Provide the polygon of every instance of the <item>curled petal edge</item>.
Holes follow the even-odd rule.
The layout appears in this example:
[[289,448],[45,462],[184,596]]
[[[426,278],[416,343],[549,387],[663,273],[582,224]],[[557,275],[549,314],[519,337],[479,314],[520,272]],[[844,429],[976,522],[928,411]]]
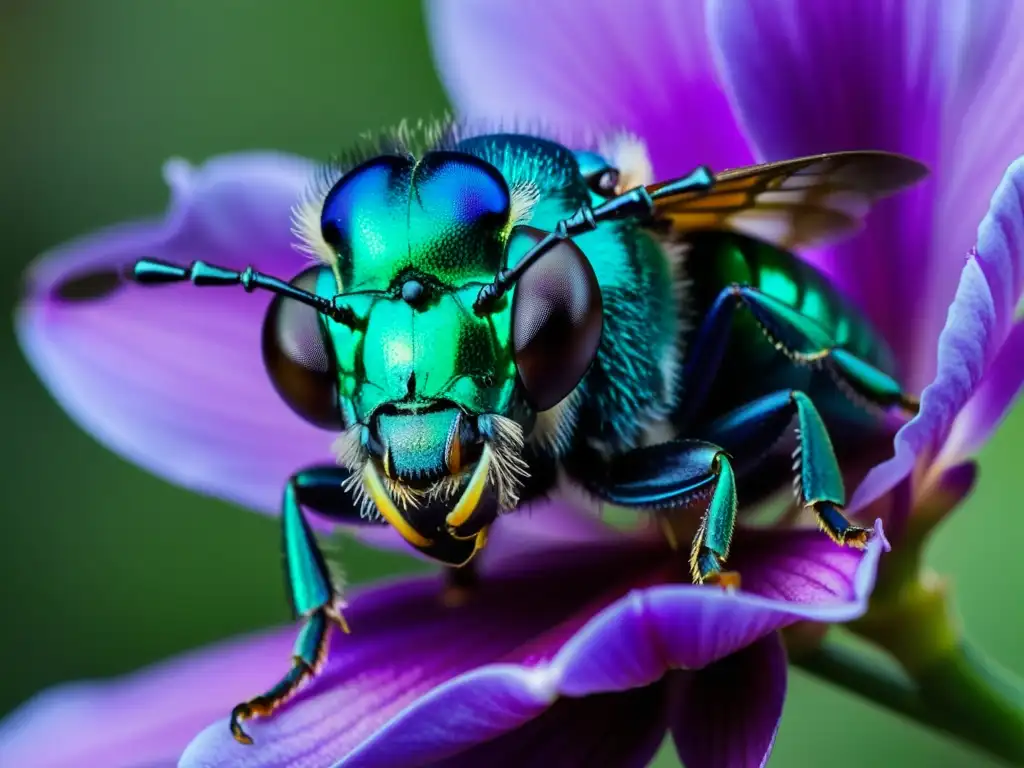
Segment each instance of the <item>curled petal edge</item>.
[[[890,548],[879,520],[875,522],[874,536],[854,574],[852,600],[826,605],[801,605],[744,593],[728,594],[705,588],[662,586],[636,590],[596,615],[547,663],[532,667],[515,664],[492,664],[464,674],[442,684],[393,717],[351,753],[335,764],[334,768],[385,766],[397,747],[422,732],[430,733],[426,740],[404,747],[428,761],[443,759],[524,724],[551,706],[560,697],[576,697],[627,690],[653,683],[671,669],[686,668],[674,657],[673,638],[664,636],[657,618],[659,614],[691,615],[728,600],[731,616],[740,616],[758,629],[752,634],[718,646],[714,655],[703,660],[708,665],[783,627],[801,620],[832,623],[850,621],[864,615],[874,585],[879,557]],[[626,642],[631,645],[636,662],[627,675],[605,674],[601,671]],[[473,715],[460,730],[443,728],[454,708],[464,701],[473,701]],[[418,726],[426,719],[438,727],[424,729]]]

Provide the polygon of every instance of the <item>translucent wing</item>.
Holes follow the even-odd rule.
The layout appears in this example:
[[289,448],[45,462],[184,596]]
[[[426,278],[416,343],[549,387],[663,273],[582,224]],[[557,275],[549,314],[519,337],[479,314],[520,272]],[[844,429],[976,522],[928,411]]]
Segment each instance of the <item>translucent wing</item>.
[[709,193],[686,191],[671,193],[671,181],[647,186],[655,201],[656,221],[678,233],[701,230],[731,230],[745,233],[787,248],[817,244],[855,231],[873,202],[913,184],[928,175],[927,167],[910,158],[886,152],[858,151],[826,154],[735,169],[715,175],[715,185]]

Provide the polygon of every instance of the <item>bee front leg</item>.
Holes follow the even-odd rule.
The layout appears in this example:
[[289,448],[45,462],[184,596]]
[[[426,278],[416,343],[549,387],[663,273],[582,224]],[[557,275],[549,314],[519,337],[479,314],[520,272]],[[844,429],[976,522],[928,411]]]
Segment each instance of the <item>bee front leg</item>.
[[729,457],[720,446],[706,441],[678,439],[635,449],[605,461],[590,452],[579,451],[567,458],[566,467],[576,482],[601,499],[616,505],[657,511],[706,501],[706,507],[691,549],[690,565],[693,581],[716,583],[732,589],[739,585],[739,574],[722,570],[730,548],[736,518],[737,500],[735,475]]
[[339,522],[364,524],[378,522],[361,518],[358,505],[343,485],[351,475],[345,468],[331,465],[308,468],[293,475],[286,485],[282,503],[282,524],[286,574],[290,598],[295,614],[305,619],[294,648],[291,668],[281,680],[266,692],[235,707],[231,714],[230,729],[235,739],[244,744],[251,744],[253,739],[241,728],[241,722],[252,717],[269,715],[291,697],[305,681],[314,676],[326,657],[328,631],[332,623],[349,632],[338,606],[339,596],[331,585],[328,569],[312,531],[302,512],[303,505]]

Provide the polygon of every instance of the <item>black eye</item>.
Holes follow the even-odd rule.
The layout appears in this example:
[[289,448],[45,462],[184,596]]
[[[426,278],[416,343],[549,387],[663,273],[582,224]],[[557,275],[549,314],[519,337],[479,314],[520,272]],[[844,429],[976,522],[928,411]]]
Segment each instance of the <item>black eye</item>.
[[[323,429],[338,430],[343,427],[338,400],[335,364],[326,340],[319,313],[313,308],[282,296],[276,296],[272,302],[265,317],[262,334],[262,347],[264,363],[275,389],[287,405],[304,420]],[[303,272],[291,281],[292,285],[315,294],[318,277],[326,268],[318,265]]]
[[620,181],[620,173],[616,168],[606,167],[586,177],[587,184],[591,191],[603,197],[611,197],[615,195]]
[[[575,243],[568,239],[560,242],[524,272],[516,284],[513,301],[513,344],[519,376],[531,405],[539,412],[551,408],[572,392],[588,370],[596,355],[603,328],[602,299],[596,276],[586,256]],[[519,226],[512,235],[509,244],[512,248],[516,239],[526,239],[531,246],[548,233],[531,227]]]

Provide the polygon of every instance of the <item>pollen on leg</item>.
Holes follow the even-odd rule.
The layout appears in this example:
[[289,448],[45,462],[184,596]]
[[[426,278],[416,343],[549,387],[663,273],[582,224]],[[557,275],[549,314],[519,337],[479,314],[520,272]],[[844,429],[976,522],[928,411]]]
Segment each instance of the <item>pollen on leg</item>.
[[739,590],[741,586],[741,577],[738,571],[719,571],[709,574],[705,579],[703,583],[714,586],[718,586],[730,592]]
[[740,574],[735,571],[722,570],[724,559],[704,546],[699,546],[691,557],[691,569],[694,583],[701,585],[717,586],[731,592],[740,588],[741,582]]
[[867,547],[873,533],[870,529],[855,527],[845,532],[840,543],[844,545],[859,549],[863,549]]

